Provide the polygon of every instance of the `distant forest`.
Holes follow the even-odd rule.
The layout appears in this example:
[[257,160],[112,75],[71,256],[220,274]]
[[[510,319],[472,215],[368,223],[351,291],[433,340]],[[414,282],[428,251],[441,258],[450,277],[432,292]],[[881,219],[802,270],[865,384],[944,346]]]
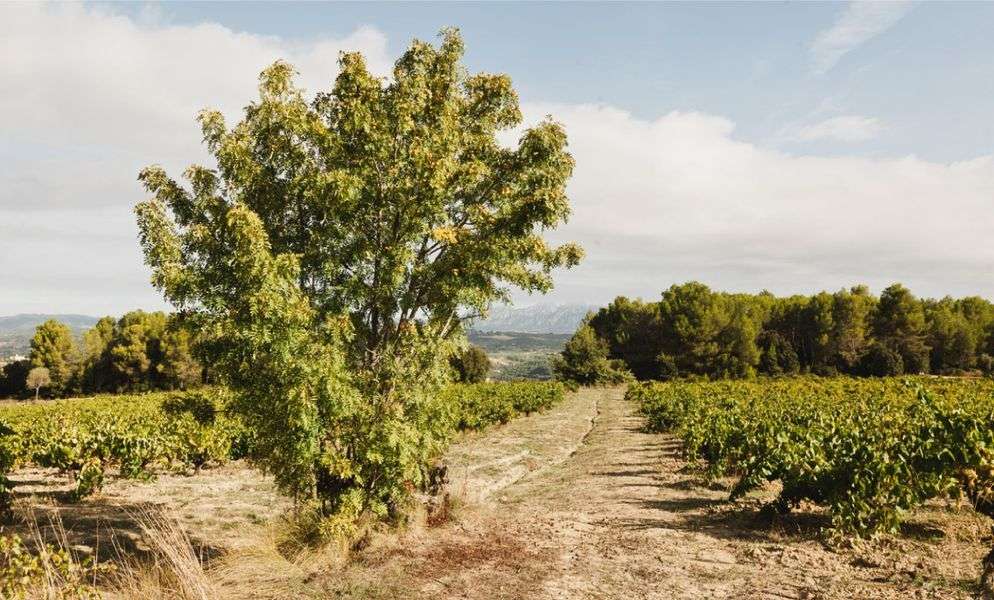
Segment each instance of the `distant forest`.
[[50,319],[37,327],[30,344],[30,356],[27,360],[12,362],[0,368],[0,397],[26,396],[26,378],[32,368],[46,368],[49,380],[42,393],[50,398],[105,392],[133,392],[166,389],[178,389],[196,385],[204,380],[206,373],[194,356],[191,336],[187,328],[180,327],[176,316],[160,312],[147,312],[138,310],[127,313],[120,318],[106,317],[101,319],[77,341],[68,325],[55,319]]
[[705,376],[713,378],[797,374],[884,376],[911,373],[962,374],[972,372],[992,373],[994,366],[994,304],[980,297],[919,299],[900,283],[888,287],[877,297],[861,285],[831,293],[778,297],[768,292],[749,294],[716,292],[698,281],[670,287],[656,303],[620,297],[588,318],[574,338],[590,338],[591,329],[606,349],[608,358],[622,362],[638,380],[661,379],[689,376]]

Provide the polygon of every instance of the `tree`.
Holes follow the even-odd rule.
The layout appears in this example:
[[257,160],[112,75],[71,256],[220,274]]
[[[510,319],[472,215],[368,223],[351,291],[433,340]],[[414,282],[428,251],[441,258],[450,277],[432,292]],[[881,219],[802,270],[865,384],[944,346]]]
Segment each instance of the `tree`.
[[116,321],[113,317],[107,316],[102,318],[89,330],[84,333],[82,340],[82,356],[80,368],[81,372],[81,387],[84,392],[96,392],[109,390],[112,378],[110,370],[109,357],[107,351],[114,334]]
[[793,375],[798,373],[800,369],[800,363],[797,355],[790,343],[775,331],[764,331],[759,335],[760,355],[760,369],[763,373],[774,376],[783,375]]
[[54,395],[61,395],[69,391],[74,370],[75,354],[76,350],[71,331],[68,326],[56,320],[48,320],[37,327],[31,342],[30,362],[33,368],[43,367],[47,369],[50,377],[50,383],[46,385]]
[[465,383],[477,383],[486,381],[491,368],[491,363],[484,349],[476,345],[470,345],[465,349],[455,353],[450,359],[450,363],[452,367],[456,372],[458,381]]
[[870,337],[870,318],[875,306],[875,299],[870,295],[867,286],[859,285],[847,290],[841,290],[833,295],[832,313],[831,352],[834,356],[835,365],[843,372],[851,372],[856,368]]
[[26,385],[29,390],[34,390],[36,401],[39,397],[40,389],[43,387],[49,387],[52,382],[49,369],[42,367],[35,367],[30,370],[26,379]]
[[21,360],[8,363],[0,367],[0,398],[12,397],[22,395],[25,388],[25,381],[31,368],[30,360]]
[[681,374],[694,374],[718,377],[748,377],[753,375],[761,357],[755,342],[767,307],[757,297],[712,292],[704,283],[690,282],[685,284],[672,286],[663,293],[658,308],[658,325],[660,351],[657,355],[657,368],[661,376],[668,378]]
[[672,358],[678,371],[684,374],[706,374],[716,369],[716,358],[721,350],[718,337],[727,324],[728,316],[717,295],[704,284],[697,282],[691,282],[672,286],[663,293],[659,306],[660,326],[663,342],[661,354]]
[[294,69],[279,61],[261,73],[258,100],[247,107],[243,121],[229,129],[217,110],[200,114],[204,138],[219,168],[190,167],[186,189],[157,167],[146,168],[139,177],[153,197],[136,208],[146,262],[153,270],[153,282],[205,337],[201,346],[220,378],[235,394],[233,407],[255,433],[256,461],[272,470],[280,487],[296,497],[318,499],[325,515],[334,513],[347,522],[366,509],[380,514],[400,506],[425,477],[427,467],[448,434],[438,392],[450,373],[446,361],[461,332],[461,319],[483,313],[493,301],[508,299],[511,286],[541,293],[552,288],[551,270],[576,265],[582,254],[576,245],[548,246],[541,233],[564,222],[570,212],[565,187],[573,166],[562,127],[548,120],[523,132],[516,147],[508,148],[497,137],[522,123],[517,98],[507,75],[468,75],[460,63],[464,46],[456,30],[446,30],[439,48],[416,40],[396,64],[390,81],[373,77],[360,54],[343,54],[334,87],[308,103],[293,83]]
[[973,327],[952,298],[946,297],[941,300],[927,302],[925,311],[927,344],[930,348],[930,367],[933,372],[942,373],[956,373],[972,368],[976,362],[980,331]]
[[560,354],[553,359],[552,368],[556,379],[581,385],[595,385],[619,383],[627,378],[628,374],[608,359],[608,343],[597,336],[592,327],[583,323],[566,344]]
[[922,304],[914,297],[908,289],[899,284],[893,284],[882,292],[873,321],[873,332],[876,340],[887,345],[893,350],[901,355],[904,372],[911,373],[927,372],[929,367],[929,349],[925,342],[925,316]]
[[203,376],[203,368],[193,355],[193,344],[190,332],[173,319],[169,324],[160,343],[161,353],[161,360],[155,367],[158,379],[163,386],[172,389],[184,389],[201,383]]
[[738,297],[726,297],[724,299],[727,306],[728,320],[718,336],[720,350],[716,360],[716,368],[714,373],[724,377],[733,377],[738,378],[755,376],[755,370],[760,361],[760,352],[756,343],[760,325],[755,315],[751,314],[748,298],[744,296]]
[[906,371],[901,354],[889,345],[875,341],[869,345],[866,351],[861,358],[858,369],[859,373],[866,376],[874,376],[881,377],[901,375]]
[[657,303],[648,303],[619,296],[606,307],[601,309],[590,319],[589,324],[600,338],[606,340],[609,346],[609,358],[622,360],[637,379],[646,380],[661,377],[660,364],[657,359],[662,350],[658,307]]
[[801,361],[808,365],[810,372],[826,375],[834,373],[834,367],[831,355],[832,349],[832,333],[835,327],[833,316],[833,297],[824,291],[809,298],[802,309],[800,328],[800,349]]
[[111,377],[117,391],[145,391],[161,387],[159,379],[160,373],[158,367],[163,358],[163,338],[166,331],[167,318],[164,312],[148,312],[137,310],[124,314],[116,324],[107,349]]

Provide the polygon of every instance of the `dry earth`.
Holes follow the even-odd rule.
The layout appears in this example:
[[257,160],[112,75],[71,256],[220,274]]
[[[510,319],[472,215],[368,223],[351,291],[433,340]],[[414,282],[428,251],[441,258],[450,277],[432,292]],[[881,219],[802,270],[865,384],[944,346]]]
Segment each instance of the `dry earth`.
[[966,507],[933,504],[913,514],[902,534],[859,544],[835,542],[825,532],[829,521],[823,512],[810,506],[772,523],[759,518],[759,507],[774,489],[737,503],[727,502],[729,481],[708,482],[681,459],[679,441],[669,436],[645,433],[634,406],[624,400],[622,389],[581,390],[559,407],[459,441],[447,454],[455,517],[438,527],[413,526],[401,533],[381,531],[344,565],[323,555],[284,559],[271,549],[272,519],[284,506],[266,479],[238,465],[188,478],[170,476],[153,483],[113,482],[101,497],[77,506],[62,504],[43,473],[21,473],[22,482],[34,478],[33,501],[49,514],[61,514],[71,534],[83,540],[101,518],[117,535],[136,536],[127,519],[133,507],[154,505],[177,516],[208,559],[208,574],[219,598],[534,598],[538,599],[641,598],[972,598],[985,546],[989,546],[990,524]]

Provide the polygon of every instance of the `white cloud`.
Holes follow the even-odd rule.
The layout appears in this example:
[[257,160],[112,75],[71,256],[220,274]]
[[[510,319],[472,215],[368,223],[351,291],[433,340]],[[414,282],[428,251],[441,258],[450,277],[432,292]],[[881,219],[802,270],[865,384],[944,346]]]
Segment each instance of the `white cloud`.
[[570,188],[575,215],[557,239],[577,239],[588,248],[588,260],[576,270],[559,276],[560,300],[575,298],[603,301],[618,293],[653,296],[672,283],[698,278],[722,289],[759,290],[765,288],[784,293],[835,288],[863,281],[878,289],[898,279],[919,293],[931,295],[982,293],[994,297],[990,270],[994,254],[989,238],[994,222],[994,156],[983,156],[967,162],[943,164],[910,157],[881,159],[842,157],[795,156],[735,140],[733,123],[723,118],[692,112],[674,112],[653,121],[640,120],[621,110],[601,106],[534,105],[526,107],[530,121],[550,113],[565,125],[577,166]]
[[819,122],[799,127],[792,137],[797,140],[804,141],[833,140],[849,142],[856,142],[869,140],[878,136],[882,129],[880,122],[875,118],[856,115],[845,115],[827,119]]
[[820,32],[811,45],[814,73],[822,74],[832,69],[844,55],[893,26],[912,8],[911,3],[903,0],[892,1],[858,1],[850,2],[845,10],[831,27]]
[[385,36],[372,28],[360,28],[341,40],[327,38],[303,42],[237,32],[215,24],[180,26],[159,23],[155,12],[144,11],[137,21],[109,10],[74,4],[4,4],[0,5],[0,157],[0,263],[6,291],[0,295],[0,312],[72,308],[97,314],[159,303],[142,263],[130,208],[145,195],[135,178],[140,168],[157,162],[178,176],[189,163],[206,161],[195,116],[202,107],[218,107],[234,122],[242,106],[256,96],[257,74],[279,57],[289,60],[302,73],[299,82],[311,92],[329,87],[338,71],[337,61],[340,50],[362,50],[373,72],[385,75],[390,69]]
[[[570,187],[575,216],[554,238],[580,240],[589,256],[578,269],[558,276],[555,301],[603,302],[618,294],[653,296],[672,283],[697,278],[719,288],[793,293],[865,282],[877,288],[899,279],[922,294],[994,293],[994,247],[988,242],[994,223],[994,156],[945,165],[912,157],[885,159],[795,156],[739,141],[730,120],[698,112],[674,112],[648,122],[609,106],[532,104],[523,106],[531,123],[550,113],[565,124],[577,165]],[[297,64],[307,89],[326,88],[334,76],[340,48],[362,49],[377,72],[386,73],[390,63],[382,34],[362,28],[346,38],[305,43],[235,32],[217,25],[163,26],[150,17],[140,21],[75,5],[0,4],[0,211],[0,315],[14,311],[110,313],[159,303],[141,261],[130,207],[144,196],[135,179],[140,167],[158,161],[174,173],[204,157],[193,115],[203,106],[215,105],[233,116],[255,93],[257,71],[279,56]]]

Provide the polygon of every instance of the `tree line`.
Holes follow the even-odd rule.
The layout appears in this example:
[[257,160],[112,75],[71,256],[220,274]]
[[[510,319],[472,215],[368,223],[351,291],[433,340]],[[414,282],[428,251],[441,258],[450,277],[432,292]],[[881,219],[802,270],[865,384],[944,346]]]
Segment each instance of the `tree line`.
[[778,297],[767,291],[757,294],[716,292],[698,281],[670,287],[656,303],[620,297],[587,318],[553,365],[560,378],[589,383],[616,380],[627,373],[641,380],[697,376],[713,378],[746,378],[757,374],[776,375],[798,374],[880,376],[923,373],[956,374],[994,371],[994,304],[981,297],[918,299],[902,284],[893,284],[875,297],[866,286],[859,285],[832,293]]
[[[34,391],[39,381],[44,394],[50,397],[58,397],[105,392],[135,392],[157,390],[182,389],[202,383],[208,374],[194,355],[194,346],[189,330],[182,326],[178,315],[137,310],[127,313],[119,318],[103,317],[78,340],[67,325],[57,320],[49,320],[38,326],[32,339],[29,359],[6,364],[0,372],[0,397],[16,397]],[[28,384],[28,375],[33,373],[32,382]]]

